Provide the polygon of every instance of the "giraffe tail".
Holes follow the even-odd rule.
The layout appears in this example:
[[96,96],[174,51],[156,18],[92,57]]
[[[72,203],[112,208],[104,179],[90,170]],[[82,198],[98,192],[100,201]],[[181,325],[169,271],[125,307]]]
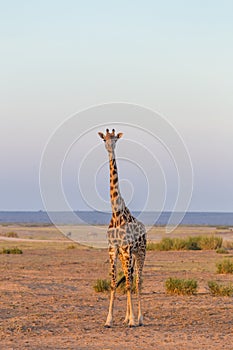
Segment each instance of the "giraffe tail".
[[118,282],[117,281],[116,288],[117,288],[123,283],[126,281],[125,275],[123,275]]
[[[125,275],[123,275],[119,280],[116,285],[116,289],[117,288],[123,283],[126,281]],[[134,268],[134,263],[131,268],[131,273],[133,276]]]

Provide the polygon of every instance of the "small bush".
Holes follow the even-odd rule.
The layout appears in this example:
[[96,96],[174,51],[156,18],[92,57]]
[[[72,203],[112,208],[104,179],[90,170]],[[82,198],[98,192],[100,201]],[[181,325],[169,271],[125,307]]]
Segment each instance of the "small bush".
[[18,238],[18,234],[15,232],[12,231],[10,232],[5,233],[5,236],[11,238]]
[[186,239],[178,238],[174,238],[173,241],[172,250],[186,250],[188,249],[187,245],[187,241]]
[[22,254],[23,252],[22,250],[16,247],[14,248],[3,248],[1,252],[1,254]]
[[208,284],[208,286],[212,295],[215,296],[233,296],[233,285],[231,285],[225,286],[218,283],[214,281],[209,281]]
[[228,230],[229,228],[229,226],[221,225],[219,226],[217,226],[216,229],[219,230]]
[[93,287],[96,292],[102,292],[109,291],[110,289],[110,281],[105,279],[97,279],[96,283]]
[[68,245],[67,248],[68,249],[75,249],[76,247],[76,245],[74,244],[70,244],[72,245]]
[[228,250],[226,250],[226,249],[222,247],[223,248],[220,248],[216,249],[216,253],[221,254],[229,254]]
[[233,250],[233,241],[224,241],[224,246],[226,249]]
[[164,238],[158,243],[149,243],[149,247],[154,249],[150,249],[150,250],[167,251],[172,250],[173,244],[173,240],[170,238]]
[[201,236],[197,236],[195,237],[191,237],[187,238],[186,245],[186,250],[201,250],[200,244]]
[[233,272],[233,263],[230,259],[226,259],[224,260],[220,263],[218,263],[216,264],[217,268],[217,273],[222,274],[232,274]]
[[172,250],[174,243],[173,239],[169,238],[163,238],[160,243],[157,244],[158,250],[165,251],[167,251]]
[[159,250],[157,249],[157,245],[158,243],[151,242],[147,242],[147,246],[146,247],[147,251],[150,251]]
[[199,245],[202,250],[215,250],[222,247],[223,240],[222,237],[213,235],[209,236],[200,236],[200,240]]
[[165,285],[166,290],[168,294],[187,295],[191,295],[196,294],[198,285],[196,280],[192,279],[184,279],[170,278],[166,280]]

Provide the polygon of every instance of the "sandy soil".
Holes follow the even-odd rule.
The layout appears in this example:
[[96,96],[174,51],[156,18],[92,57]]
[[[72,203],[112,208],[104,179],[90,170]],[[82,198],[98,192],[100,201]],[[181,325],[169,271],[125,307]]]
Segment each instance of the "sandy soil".
[[[225,258],[213,251],[181,252],[147,252],[144,274],[143,303],[144,327],[129,328],[123,325],[126,305],[126,297],[118,293],[115,305],[115,323],[112,329],[104,329],[104,323],[107,315],[109,295],[95,292],[93,288],[97,278],[108,278],[109,266],[107,250],[88,249],[77,245],[72,249],[70,242],[64,242],[64,237],[54,232],[52,228],[46,228],[47,233],[53,242],[46,241],[42,242],[32,241],[41,237],[41,232],[45,229],[23,228],[14,228],[20,237],[28,232],[31,236],[31,241],[19,242],[0,241],[0,248],[16,246],[23,250],[23,255],[10,255],[0,254],[0,349],[14,349],[153,349],[163,350],[204,349],[233,349],[233,299],[229,297],[211,297],[206,283],[210,280],[226,282],[232,281],[232,275],[217,275],[215,264]],[[198,294],[190,297],[170,296],[165,293],[164,283],[167,277],[196,278],[199,284]],[[1,232],[12,231],[12,228],[1,228]],[[53,240],[56,235],[57,241]]]

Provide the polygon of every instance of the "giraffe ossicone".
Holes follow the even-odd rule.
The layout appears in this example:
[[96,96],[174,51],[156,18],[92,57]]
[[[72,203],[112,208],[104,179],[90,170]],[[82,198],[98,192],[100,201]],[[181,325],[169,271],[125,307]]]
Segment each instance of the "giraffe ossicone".
[[113,313],[115,296],[117,285],[117,270],[116,272],[118,256],[120,259],[125,277],[127,294],[127,304],[125,321],[124,322],[131,327],[137,325],[134,316],[132,300],[132,283],[134,266],[136,269],[136,286],[138,298],[138,325],[143,325],[143,318],[141,310],[141,298],[142,272],[146,254],[146,231],[145,226],[134,217],[132,216],[123,199],[120,193],[116,160],[114,151],[115,149],[116,143],[123,135],[123,133],[116,134],[113,128],[111,133],[107,128],[106,133],[98,132],[99,136],[104,140],[107,152],[108,150],[110,171],[110,195],[112,211],[112,217],[107,231],[109,254],[111,269],[111,290],[109,310],[105,326],[107,327],[111,327],[113,323]]

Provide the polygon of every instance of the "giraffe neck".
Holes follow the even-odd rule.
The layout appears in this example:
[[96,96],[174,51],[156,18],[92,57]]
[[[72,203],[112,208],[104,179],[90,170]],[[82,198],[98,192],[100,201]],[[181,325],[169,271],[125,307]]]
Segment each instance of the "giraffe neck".
[[111,205],[113,214],[117,214],[118,215],[123,212],[125,208],[125,204],[123,199],[121,196],[119,187],[118,174],[116,162],[115,155],[114,151],[110,152],[109,151],[109,155],[110,175],[110,191]]

